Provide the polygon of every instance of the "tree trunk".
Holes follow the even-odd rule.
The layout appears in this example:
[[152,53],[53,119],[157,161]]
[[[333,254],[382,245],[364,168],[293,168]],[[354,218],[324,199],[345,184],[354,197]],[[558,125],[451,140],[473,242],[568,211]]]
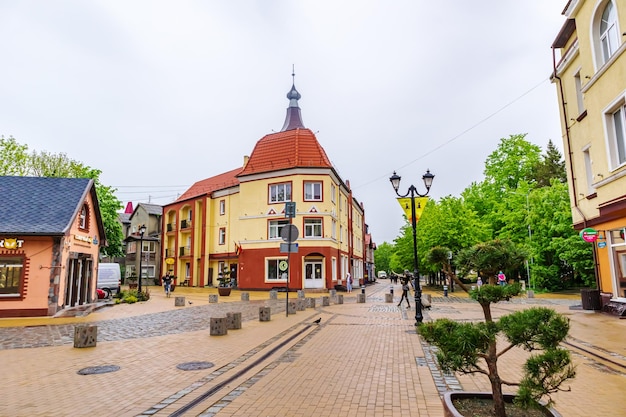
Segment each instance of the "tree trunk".
[[485,359],[489,373],[489,379],[491,384],[493,397],[494,412],[497,417],[506,417],[506,414],[504,398],[502,390],[502,383],[498,373],[497,364],[497,358],[496,343],[494,340],[489,346],[487,358]]

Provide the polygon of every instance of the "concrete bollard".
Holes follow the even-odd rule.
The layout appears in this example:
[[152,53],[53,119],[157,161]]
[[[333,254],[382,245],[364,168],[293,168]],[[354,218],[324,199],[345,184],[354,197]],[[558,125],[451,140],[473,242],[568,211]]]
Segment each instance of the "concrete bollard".
[[392,303],[393,301],[393,294],[389,293],[387,294],[385,294],[385,303]]
[[365,300],[366,298],[364,293],[360,293],[362,294],[357,294],[357,303],[365,303]]
[[330,304],[330,300],[328,296],[323,296],[322,299],[322,306],[329,306]]
[[228,312],[226,317],[227,321],[227,327],[229,330],[232,329],[241,329],[242,327],[242,313],[240,312]]
[[532,290],[528,290],[527,293],[527,298],[534,298],[534,291]]
[[337,304],[343,304],[344,302],[344,298],[343,294],[339,294],[336,296],[337,300]]
[[259,321],[263,322],[270,321],[271,317],[271,311],[270,307],[259,307]]
[[209,296],[209,303],[217,303],[218,301],[218,295],[216,294],[212,294],[210,295]]
[[306,303],[307,305],[306,299],[297,299],[296,302],[296,310],[299,311],[304,311],[306,308]]
[[210,336],[217,336],[226,335],[228,330],[227,321],[226,317],[210,317]]
[[278,298],[278,292],[276,290],[272,290],[269,292],[270,298],[270,300],[277,300]]
[[242,292],[241,295],[241,301],[249,301],[249,292]]
[[177,307],[181,306],[185,306],[185,297],[178,296],[176,297],[175,298],[175,306]]
[[431,307],[432,299],[431,294],[422,294],[421,301],[422,299],[422,308],[426,309]]
[[307,303],[308,307],[313,308],[315,308],[316,302],[315,298],[307,298]]
[[287,314],[290,315],[296,314],[296,302],[294,301],[289,301],[287,307]]
[[299,299],[303,299],[305,298],[305,294],[304,290],[298,290],[297,293],[297,298]]
[[330,289],[329,292],[329,296],[332,298],[336,297],[337,293],[338,292],[334,289]]
[[93,325],[77,325],[74,329],[74,348],[95,347],[97,342],[97,326]]

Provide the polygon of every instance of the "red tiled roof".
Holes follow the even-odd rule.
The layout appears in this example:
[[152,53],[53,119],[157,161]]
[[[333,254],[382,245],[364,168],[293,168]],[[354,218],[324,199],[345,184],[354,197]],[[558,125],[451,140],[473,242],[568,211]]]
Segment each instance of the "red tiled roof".
[[182,201],[187,199],[209,194],[215,191],[239,185],[237,175],[241,172],[242,168],[236,168],[236,169],[220,174],[216,176],[199,181],[194,184],[175,201]]
[[295,129],[266,135],[258,141],[246,165],[237,176],[243,176],[292,168],[301,167],[332,168],[332,164],[311,130],[306,128]]

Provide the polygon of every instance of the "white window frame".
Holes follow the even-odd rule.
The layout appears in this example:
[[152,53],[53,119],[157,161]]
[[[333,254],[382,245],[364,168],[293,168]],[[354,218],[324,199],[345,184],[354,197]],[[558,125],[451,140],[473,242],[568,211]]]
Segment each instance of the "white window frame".
[[323,187],[322,182],[318,181],[304,181],[304,201],[323,201]]
[[285,182],[283,183],[270,184],[268,188],[268,199],[269,203],[276,203],[287,202],[291,201],[292,195],[292,188],[290,182]]
[[224,245],[226,240],[226,229],[225,227],[221,227],[220,229],[219,227],[218,244],[220,245]]
[[336,192],[337,186],[336,188],[335,184],[331,184],[331,201],[334,205],[336,202]]
[[595,188],[593,185],[593,177],[594,179],[593,170],[593,163],[590,152],[590,147],[589,145],[582,149],[583,154],[585,170],[585,176],[587,183],[587,195],[591,195],[595,192]]
[[281,219],[279,220],[270,220],[268,223],[268,239],[281,239],[280,233],[282,229],[284,226],[289,224],[289,220]]
[[224,215],[225,213],[225,200],[220,200],[219,203],[219,213],[220,215]]
[[305,218],[304,221],[304,238],[319,238],[323,237],[323,218]]
[[[626,92],[625,92],[604,109],[604,123],[607,151],[609,163],[609,169],[612,171],[626,164]],[[616,126],[615,121],[617,112],[621,113],[619,117],[622,126]]]
[[[619,49],[621,45],[619,22],[617,15],[617,9],[614,0],[610,0],[602,2],[598,2],[595,9],[591,26],[591,35],[594,59],[596,70],[608,63]],[[606,27],[603,28],[603,18],[609,7],[611,12],[608,17],[613,20],[607,21]]]
[[[288,261],[287,257],[270,257],[266,258],[265,265],[265,282],[280,282],[284,283],[287,280],[282,278],[283,272],[280,271],[278,266],[281,261]],[[269,264],[275,264],[276,277],[272,276],[272,277],[269,276],[271,265]],[[287,272],[289,271],[284,271]]]

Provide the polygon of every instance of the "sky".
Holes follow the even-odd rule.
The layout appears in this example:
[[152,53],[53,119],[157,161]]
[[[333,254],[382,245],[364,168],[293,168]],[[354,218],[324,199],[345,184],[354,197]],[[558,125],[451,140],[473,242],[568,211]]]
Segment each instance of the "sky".
[[169,204],[195,182],[242,166],[259,139],[283,127],[294,66],[304,125],[313,131],[342,179],[349,181],[355,198],[365,206],[365,220],[375,243],[392,242],[406,221],[388,177],[395,171],[402,177],[400,192],[414,185],[421,194],[426,191],[421,178],[428,168],[435,176],[429,196],[435,199],[450,195],[457,196],[473,182],[482,181],[485,160],[497,147],[501,139],[519,133],[545,150],[549,139],[562,151],[556,86],[549,81],[553,63],[551,45],[564,22],[565,0],[434,0],[221,0],[64,0],[0,0],[0,135],[13,137],[31,150],[60,153],[102,171],[101,182],[117,189],[116,194],[122,202]]

